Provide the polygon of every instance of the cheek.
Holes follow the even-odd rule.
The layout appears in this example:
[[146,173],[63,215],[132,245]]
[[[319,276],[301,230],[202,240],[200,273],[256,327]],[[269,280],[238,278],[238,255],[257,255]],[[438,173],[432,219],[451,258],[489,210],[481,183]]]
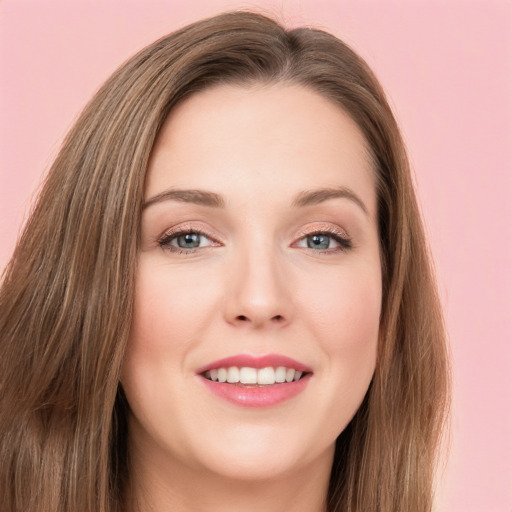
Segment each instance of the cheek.
[[[194,338],[194,333],[190,327],[194,325],[193,308],[189,300],[190,292],[180,294],[180,290],[187,290],[185,282],[180,282],[179,274],[170,272],[166,266],[154,261],[152,257],[140,257],[137,273],[134,309],[130,336],[125,356],[121,381],[133,409],[141,407],[150,408],[158,395],[168,393],[173,384],[172,380],[178,372],[181,358]],[[148,397],[156,397],[149,401]]]
[[357,409],[365,394],[375,369],[379,333],[381,304],[381,279],[380,272],[372,270],[347,269],[341,271],[324,282],[323,291],[316,285],[315,292],[311,291],[303,303],[302,311],[310,311],[307,316],[308,330],[312,332],[325,359],[326,379],[331,384],[325,388],[325,392],[335,404],[344,404],[340,411],[343,416],[348,411],[350,416]]
[[[210,281],[199,276],[177,271],[151,257],[142,256],[139,261],[136,283],[134,311],[130,335],[122,370],[121,382],[135,418],[155,439],[160,439],[160,434],[168,428],[176,432],[178,428],[176,409],[186,410],[186,404],[179,403],[184,395],[183,389],[189,384],[183,377],[184,373],[183,368],[189,354],[201,342],[207,318],[215,311],[214,303],[216,299],[211,292]],[[162,407],[167,400],[174,405],[171,407]]]
[[200,338],[202,325],[215,311],[214,305],[217,303],[218,287],[211,286],[211,276],[203,276],[200,270],[192,274],[183,272],[179,272],[162,264],[153,263],[151,257],[146,260],[142,257],[138,272],[135,299],[134,316],[132,325],[131,346],[135,348],[144,345],[152,348],[157,358],[161,352],[179,352],[186,347],[191,347]]
[[[134,413],[148,428],[156,422],[155,416],[163,412],[161,406],[163,399],[172,397],[177,404],[183,395],[179,392],[190,383],[181,377],[185,375],[190,378],[188,364],[189,356],[200,346],[219,307],[219,286],[212,285],[212,276],[196,265],[193,273],[180,271],[150,255],[142,255],[139,260],[136,283],[134,311],[130,335],[122,369],[121,382]],[[172,424],[171,419],[166,417],[164,423]]]
[[310,287],[308,293],[302,295],[303,309],[309,310],[310,327],[317,331],[319,338],[325,341],[326,347],[335,351],[342,348],[341,340],[347,347],[356,349],[360,345],[371,344],[375,342],[378,335],[381,306],[381,278],[379,272],[357,272],[348,268],[336,273],[332,273],[314,287]]

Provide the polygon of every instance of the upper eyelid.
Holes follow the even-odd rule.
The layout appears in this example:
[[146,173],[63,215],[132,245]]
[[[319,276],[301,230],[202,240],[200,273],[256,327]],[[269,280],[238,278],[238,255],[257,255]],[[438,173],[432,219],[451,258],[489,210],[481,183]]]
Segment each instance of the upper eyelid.
[[337,235],[343,238],[350,238],[347,232],[343,229],[330,226],[319,226],[312,229],[301,229],[298,235],[305,236],[316,234],[328,234]]
[[212,233],[208,230],[203,227],[191,226],[193,225],[180,225],[177,227],[169,228],[162,233],[158,238],[158,242],[164,240],[170,237],[176,237],[183,234],[192,233],[197,233],[211,239],[214,241],[219,242],[218,238]]
[[[158,238],[160,240],[172,236],[176,236],[188,233],[197,233],[208,237],[218,241],[216,236],[214,235],[208,230],[204,228],[191,225],[186,225],[166,229]],[[344,238],[350,238],[348,234],[344,229],[330,226],[317,226],[317,227],[308,229],[302,228],[299,229],[298,236],[303,237],[315,234],[335,234]]]

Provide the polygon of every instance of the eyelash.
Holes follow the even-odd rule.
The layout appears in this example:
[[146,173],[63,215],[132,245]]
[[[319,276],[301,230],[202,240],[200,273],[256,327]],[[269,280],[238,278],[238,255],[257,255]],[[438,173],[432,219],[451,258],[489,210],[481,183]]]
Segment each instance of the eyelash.
[[309,248],[307,248],[317,254],[324,254],[329,255],[347,251],[353,248],[352,242],[348,235],[334,228],[328,227],[314,229],[311,231],[301,231],[299,234],[300,237],[298,241],[300,241],[309,236],[320,235],[327,235],[340,245],[335,248],[321,250]]
[[[334,240],[339,246],[335,248],[319,250],[320,249],[305,248],[317,254],[331,255],[347,251],[353,248],[352,240],[346,235],[335,229],[326,227],[328,228],[318,229],[311,231],[303,231],[299,233],[300,237],[295,243],[301,241],[309,236],[320,235],[326,235]],[[187,249],[178,247],[171,245],[171,241],[181,236],[189,234],[196,234],[207,238],[217,244],[220,244],[215,238],[205,230],[192,227],[183,227],[173,231],[167,231],[158,241],[158,245],[164,250],[177,254],[188,254],[195,253],[200,247]]]
[[220,243],[209,233],[205,230],[187,226],[182,227],[175,230],[167,231],[158,241],[158,245],[164,250],[166,250],[175,254],[190,254],[195,252],[200,248],[195,248],[187,249],[173,246],[169,243],[174,239],[187,234],[196,234],[203,236],[218,244]]

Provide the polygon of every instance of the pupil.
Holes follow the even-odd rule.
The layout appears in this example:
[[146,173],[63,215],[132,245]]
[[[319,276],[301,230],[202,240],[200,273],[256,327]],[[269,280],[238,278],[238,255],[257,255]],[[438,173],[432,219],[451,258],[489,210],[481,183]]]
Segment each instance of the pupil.
[[196,233],[188,233],[178,237],[178,243],[179,247],[184,248],[194,248],[199,247],[200,241],[200,237],[201,236]]
[[310,248],[314,248],[327,249],[329,246],[329,237],[325,235],[321,235],[317,234],[315,235],[311,235],[308,239],[308,247]]

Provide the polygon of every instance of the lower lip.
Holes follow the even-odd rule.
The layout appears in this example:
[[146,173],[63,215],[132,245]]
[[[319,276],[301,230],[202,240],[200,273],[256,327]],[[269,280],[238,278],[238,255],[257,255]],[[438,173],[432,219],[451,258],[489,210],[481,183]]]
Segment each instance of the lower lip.
[[282,383],[273,385],[248,387],[242,385],[223,383],[209,380],[201,376],[201,379],[209,390],[215,395],[227,401],[243,407],[261,408],[274,406],[294,397],[301,393],[307,386],[312,375],[309,374],[299,380],[286,383]]

